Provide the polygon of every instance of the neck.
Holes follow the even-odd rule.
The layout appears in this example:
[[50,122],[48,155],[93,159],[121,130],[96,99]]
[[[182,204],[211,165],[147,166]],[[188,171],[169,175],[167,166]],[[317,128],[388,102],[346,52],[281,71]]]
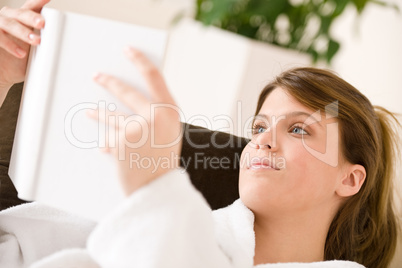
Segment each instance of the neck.
[[323,213],[313,212],[303,212],[302,215],[298,214],[286,215],[280,215],[280,217],[271,217],[267,218],[261,215],[255,214],[255,221],[254,228],[256,240],[254,261],[254,265],[268,263],[291,262],[315,262],[324,260],[324,253],[325,243],[330,224],[333,218],[334,214],[329,212]]

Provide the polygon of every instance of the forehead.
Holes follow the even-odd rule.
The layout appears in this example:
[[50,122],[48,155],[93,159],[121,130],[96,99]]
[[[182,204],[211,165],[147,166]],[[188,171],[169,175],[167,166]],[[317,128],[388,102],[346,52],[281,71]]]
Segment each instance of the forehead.
[[311,114],[315,112],[302,104],[296,99],[287,91],[279,87],[271,92],[267,97],[264,102],[258,114],[262,114],[271,116],[276,115],[274,116],[279,116],[284,115],[295,112],[303,112]]

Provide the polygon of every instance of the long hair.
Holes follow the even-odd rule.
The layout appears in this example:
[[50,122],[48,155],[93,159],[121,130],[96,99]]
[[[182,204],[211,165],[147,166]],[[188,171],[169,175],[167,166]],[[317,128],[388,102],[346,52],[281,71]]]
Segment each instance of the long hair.
[[366,170],[366,179],[359,192],[345,201],[339,209],[330,226],[326,241],[324,254],[326,260],[348,260],[360,263],[370,268],[378,268],[387,267],[391,261],[396,249],[398,229],[398,221],[393,204],[393,185],[395,168],[398,151],[398,137],[394,126],[399,124],[394,115],[382,107],[374,107],[364,95],[351,85],[330,71],[313,68],[296,68],[283,73],[264,88],[260,95],[256,111],[257,116],[266,98],[275,88],[279,87],[287,91],[301,103],[310,109],[325,111],[325,107],[338,100],[338,112],[337,117],[340,128],[341,146],[340,151],[348,162],[362,165]]

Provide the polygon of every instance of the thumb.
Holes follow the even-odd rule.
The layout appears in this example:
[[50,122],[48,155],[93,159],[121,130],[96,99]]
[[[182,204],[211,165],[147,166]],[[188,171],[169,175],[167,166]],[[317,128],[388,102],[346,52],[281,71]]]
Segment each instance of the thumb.
[[36,12],[40,12],[42,10],[43,6],[50,2],[50,0],[28,0],[23,4],[22,8],[32,10]]

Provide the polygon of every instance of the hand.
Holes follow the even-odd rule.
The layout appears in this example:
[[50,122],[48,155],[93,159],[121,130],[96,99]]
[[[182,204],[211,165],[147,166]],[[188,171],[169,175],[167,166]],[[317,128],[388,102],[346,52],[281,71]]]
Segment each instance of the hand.
[[162,76],[156,67],[139,51],[128,47],[126,54],[136,66],[146,81],[150,94],[150,98],[139,92],[134,88],[111,76],[104,74],[99,74],[95,76],[94,80],[113,94],[136,114],[129,116],[120,113],[107,111],[93,111],[88,114],[95,119],[103,121],[117,131],[117,146],[107,145],[105,151],[114,155],[118,163],[122,185],[128,195],[144,185],[152,181],[170,170],[178,167],[182,140],[182,128],[178,108],[169,92]]
[[44,18],[39,14],[43,6],[51,0],[27,0],[20,9],[14,9],[7,7],[3,7],[0,11],[0,105],[2,102],[2,97],[4,98],[8,90],[12,85],[23,81],[25,76],[27,61],[30,45],[38,45],[40,42],[40,36],[34,33],[32,29],[42,29],[45,24]]

